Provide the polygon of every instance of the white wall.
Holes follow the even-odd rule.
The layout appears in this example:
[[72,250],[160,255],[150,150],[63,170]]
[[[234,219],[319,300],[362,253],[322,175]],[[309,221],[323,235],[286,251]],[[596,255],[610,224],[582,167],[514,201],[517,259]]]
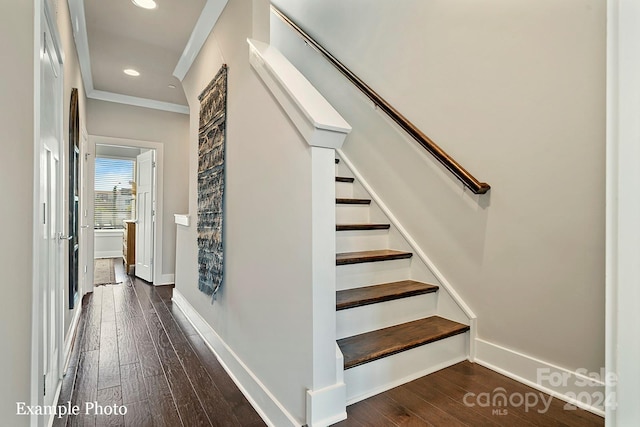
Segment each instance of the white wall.
[[328,49],[475,175],[493,186],[487,196],[473,196],[383,116],[358,92],[278,21],[272,20],[272,41],[313,82],[354,128],[343,150],[478,316],[478,334],[481,339],[571,370],[585,368],[594,372],[604,366],[604,261],[605,3],[595,0],[537,1],[468,0],[438,1],[345,1],[273,0],[279,6]]
[[2,63],[12,65],[2,68],[0,82],[0,127],[2,131],[1,145],[3,154],[0,158],[0,189],[5,198],[0,211],[0,220],[4,226],[0,262],[4,282],[2,296],[0,300],[0,341],[5,344],[0,351],[0,366],[6,367],[0,386],[0,418],[4,423],[16,426],[28,426],[28,417],[16,417],[16,401],[30,401],[31,317],[33,238],[34,114],[34,3],[29,1],[0,3],[0,56]]
[[163,201],[164,205],[162,230],[163,234],[163,248],[162,271],[163,275],[175,274],[176,239],[176,231],[173,222],[173,214],[187,211],[188,195],[186,190],[188,185],[188,150],[187,146],[188,136],[189,117],[186,115],[90,99],[87,104],[88,121],[87,126],[88,132],[92,135],[148,141],[162,143],[164,148],[164,188]]
[[[311,235],[311,162],[310,149],[249,65],[247,38],[252,36],[252,3],[245,0],[230,0],[183,83],[192,114],[190,128],[189,212],[191,216],[191,227],[180,227],[177,253],[176,288],[214,329],[236,355],[293,417],[303,424],[305,419],[305,391],[312,388]],[[223,62],[229,65],[228,92],[224,234],[225,248],[225,281],[216,300],[212,304],[209,297],[198,290],[196,233],[197,215],[197,145],[199,106],[197,97],[214,76]],[[264,28],[269,14],[264,13],[261,18]]]

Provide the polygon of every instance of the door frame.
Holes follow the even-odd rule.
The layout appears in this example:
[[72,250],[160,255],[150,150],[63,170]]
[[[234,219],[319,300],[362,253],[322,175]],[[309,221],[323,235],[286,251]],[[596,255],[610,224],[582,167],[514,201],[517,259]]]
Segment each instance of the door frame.
[[[153,268],[153,285],[161,285],[168,284],[173,282],[169,276],[162,273],[163,246],[163,226],[164,222],[163,207],[163,163],[164,159],[163,148],[163,144],[158,142],[128,139],[96,135],[89,135],[89,151],[93,153],[93,156],[89,156],[91,162],[95,163],[95,150],[96,144],[136,148],[151,149],[155,150],[155,155],[156,167],[154,171],[155,179],[154,196],[156,203],[156,213],[154,225],[154,230],[153,257],[154,261]],[[94,190],[93,186],[87,186],[88,194],[87,201],[89,216],[93,213]],[[91,243],[86,245],[85,252],[90,247],[93,252],[95,234],[90,232],[88,237]],[[93,291],[93,283],[85,283],[84,294]],[[93,259],[94,254],[86,252],[84,255],[86,260]],[[94,173],[96,167],[89,167],[87,173]]]
[[607,403],[616,402],[617,408],[607,405],[605,409],[605,422],[608,427],[632,425],[640,419],[640,407],[637,403],[637,397],[640,392],[640,345],[637,338],[637,326],[640,322],[640,311],[636,308],[640,301],[640,271],[637,267],[637,252],[640,239],[640,199],[636,193],[640,183],[640,129],[637,124],[640,116],[640,56],[636,43],[640,38],[640,9],[635,1],[607,0],[607,78],[606,193],[606,324],[605,355],[607,373],[615,374],[614,381],[606,381]]
[[[40,238],[41,232],[41,211],[40,204],[42,171],[40,167],[41,155],[44,146],[41,137],[40,127],[41,123],[41,65],[40,56],[44,45],[43,34],[45,23],[49,26],[49,35],[60,65],[60,76],[56,95],[59,99],[55,101],[60,106],[60,119],[58,132],[59,150],[58,156],[60,168],[57,185],[59,192],[59,196],[56,204],[58,217],[63,231],[65,226],[65,220],[64,167],[66,160],[63,118],[64,92],[64,55],[55,17],[48,0],[34,0],[34,101],[33,120],[34,143],[33,220],[32,240],[33,250],[32,255],[31,360],[30,399],[32,405],[41,405],[44,401],[44,374],[42,364],[44,353],[47,349],[43,348],[43,318],[45,314],[42,308],[43,301],[39,276],[40,269],[43,262],[41,258],[42,243]],[[59,350],[57,360],[57,379],[54,390],[49,390],[53,395],[53,403],[57,400],[62,381],[64,358],[64,296],[66,259],[62,251],[58,267],[59,283],[60,287],[56,293],[57,345]],[[44,417],[31,414],[29,423],[33,426],[41,426],[48,422]]]

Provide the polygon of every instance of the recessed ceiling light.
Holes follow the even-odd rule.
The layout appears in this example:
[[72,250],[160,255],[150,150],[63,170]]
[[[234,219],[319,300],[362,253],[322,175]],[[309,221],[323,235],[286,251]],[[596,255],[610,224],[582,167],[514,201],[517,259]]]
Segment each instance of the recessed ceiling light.
[[132,3],[137,6],[146,9],[154,9],[158,6],[154,0],[132,0]]
[[176,87],[175,85],[171,84],[170,85],[169,83],[168,88],[173,89],[177,88]]
[[124,69],[123,72],[128,75],[131,76],[136,77],[140,76],[140,74],[137,70],[133,69]]

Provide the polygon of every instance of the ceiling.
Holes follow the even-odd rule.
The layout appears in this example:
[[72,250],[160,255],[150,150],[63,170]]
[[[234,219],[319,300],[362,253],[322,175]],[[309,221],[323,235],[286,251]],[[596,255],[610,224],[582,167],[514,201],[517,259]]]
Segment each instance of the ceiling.
[[[84,0],[84,20],[86,28],[83,35],[83,26],[75,22],[74,27],[83,76],[90,98],[120,100],[139,98],[138,104],[144,104],[145,100],[154,100],[156,105],[171,104],[186,106],[187,102],[180,82],[173,74],[183,54],[207,0],[155,0],[158,8],[151,10],[143,9],[133,4],[131,0]],[[125,74],[122,70],[132,67],[141,74],[137,77],[132,77]],[[72,14],[82,12],[82,0],[78,1],[78,6],[72,10]],[[78,42],[78,37],[84,37],[88,46],[82,49],[83,42]]]

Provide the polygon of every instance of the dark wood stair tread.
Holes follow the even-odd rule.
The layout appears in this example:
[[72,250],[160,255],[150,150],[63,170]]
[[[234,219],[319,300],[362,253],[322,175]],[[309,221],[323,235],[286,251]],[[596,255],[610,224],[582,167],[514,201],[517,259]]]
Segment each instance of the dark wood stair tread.
[[341,339],[337,341],[344,357],[344,368],[347,369],[423,345],[469,331],[469,326],[437,316],[418,320],[354,336]]
[[336,256],[336,265],[341,265],[361,263],[395,260],[411,258],[413,254],[409,252],[385,249],[383,250],[337,253]]
[[369,205],[372,201],[369,199],[347,198],[336,198],[336,204],[348,204],[365,205]]
[[335,181],[337,182],[346,183],[353,183],[355,179],[356,178],[348,177],[335,177]]
[[336,224],[336,231],[350,231],[371,230],[386,230],[390,228],[390,224]]
[[340,310],[404,298],[436,292],[439,288],[437,286],[411,280],[400,281],[352,289],[338,291],[336,294],[336,309]]

